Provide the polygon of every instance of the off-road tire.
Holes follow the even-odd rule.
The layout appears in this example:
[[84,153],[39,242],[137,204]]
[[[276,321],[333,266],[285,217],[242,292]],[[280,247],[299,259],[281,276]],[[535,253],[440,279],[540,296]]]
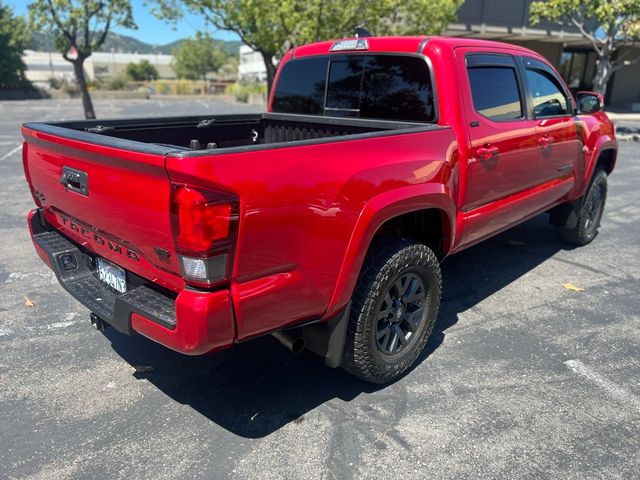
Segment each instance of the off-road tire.
[[[380,384],[395,380],[400,376],[412,365],[423,350],[434,326],[438,313],[442,288],[440,266],[436,255],[425,245],[412,241],[396,238],[385,238],[374,239],[365,261],[353,297],[342,362],[342,368],[365,381]],[[421,319],[411,339],[405,345],[403,349],[394,354],[383,353],[379,346],[377,336],[380,310],[395,282],[408,274],[417,276],[422,280],[425,294]]]
[[597,169],[594,173],[590,184],[586,194],[578,212],[578,219],[576,224],[572,229],[565,226],[558,226],[555,228],[556,234],[561,240],[574,245],[581,246],[590,243],[597,235],[604,209],[607,193],[607,173],[601,169]]

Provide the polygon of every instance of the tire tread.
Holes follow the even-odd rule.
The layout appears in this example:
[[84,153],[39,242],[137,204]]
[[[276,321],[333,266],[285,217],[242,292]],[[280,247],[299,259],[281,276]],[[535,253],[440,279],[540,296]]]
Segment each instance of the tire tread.
[[[396,378],[409,368],[424,348],[433,327],[439,306],[442,283],[439,262],[433,251],[423,244],[395,237],[384,237],[374,240],[368,253],[352,298],[352,304],[342,365],[344,369],[364,380],[375,383],[386,383]],[[416,263],[425,267],[435,273],[436,283],[435,315],[426,319],[429,323],[422,338],[408,350],[406,359],[396,364],[382,364],[375,362],[369,350],[369,324],[367,317],[376,303],[379,294],[384,284],[392,273],[408,265],[415,265]]]
[[578,246],[582,246],[588,244],[597,236],[599,225],[597,225],[594,234],[590,235],[585,226],[585,217],[588,213],[584,207],[588,202],[588,197],[592,194],[594,186],[604,182],[605,190],[605,195],[602,202],[606,201],[607,175],[606,171],[598,167],[593,174],[592,178],[584,198],[584,201],[580,209],[575,227],[571,228],[564,226],[555,226],[555,232],[558,238],[564,242]]

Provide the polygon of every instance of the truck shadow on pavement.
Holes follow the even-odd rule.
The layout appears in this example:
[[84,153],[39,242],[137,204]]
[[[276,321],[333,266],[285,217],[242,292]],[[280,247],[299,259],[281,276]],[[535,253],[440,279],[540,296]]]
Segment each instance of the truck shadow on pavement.
[[[129,337],[108,329],[106,334],[115,352],[132,365],[152,366],[154,371],[134,374],[146,379],[172,399],[190,407],[228,431],[245,438],[262,438],[292,422],[303,422],[306,413],[334,398],[349,402],[362,393],[370,393],[386,387],[364,383],[340,370],[326,368],[321,358],[307,352],[295,356],[269,335],[215,354],[198,357],[182,356],[139,335]],[[438,320],[426,348],[413,369],[428,370],[428,357],[445,342],[446,330],[457,323],[459,313],[471,308],[546,260],[565,247],[555,238],[546,216],[542,215],[448,259],[443,263],[444,295]],[[406,375],[418,375],[410,371]]]

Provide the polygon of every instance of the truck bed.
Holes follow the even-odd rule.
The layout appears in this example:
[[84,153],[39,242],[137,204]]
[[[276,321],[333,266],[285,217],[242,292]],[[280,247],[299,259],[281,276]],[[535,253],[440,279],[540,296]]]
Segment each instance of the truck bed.
[[366,138],[397,133],[409,133],[438,128],[435,124],[312,116],[289,114],[259,113],[255,114],[157,118],[153,119],[128,119],[35,123],[25,124],[26,128],[63,137],[116,148],[160,155],[176,151],[211,154],[244,151],[248,149],[275,148],[287,146],[292,142],[299,144],[317,143],[321,141],[336,141],[337,137]]
[[[198,334],[203,343],[187,344],[189,339],[155,322],[131,324],[133,329],[178,350],[196,353],[250,338],[290,324],[321,318],[331,305],[342,306],[341,299],[331,302],[353,232],[366,204],[393,191],[428,193],[447,171],[456,138],[451,128],[437,124],[265,113],[257,114],[43,123],[30,123],[23,126],[25,171],[45,230],[59,234],[92,261],[103,259],[124,270],[129,287],[156,289],[176,304],[175,322],[163,322],[181,328],[186,336],[194,331],[192,303],[215,302],[223,319],[216,323],[203,316],[198,325],[211,325],[208,334]],[[189,289],[181,271],[172,222],[172,191],[181,184],[232,195],[238,199],[238,226],[228,259],[226,282],[211,292]],[[234,304],[235,327],[230,324],[229,302]],[[188,146],[196,139],[204,148],[192,151]],[[117,324],[117,319],[103,313],[106,323]],[[214,306],[200,309],[208,316]],[[45,261],[53,262],[43,251],[39,251]],[[267,288],[269,296],[256,295]],[[218,148],[205,148],[213,141]]]

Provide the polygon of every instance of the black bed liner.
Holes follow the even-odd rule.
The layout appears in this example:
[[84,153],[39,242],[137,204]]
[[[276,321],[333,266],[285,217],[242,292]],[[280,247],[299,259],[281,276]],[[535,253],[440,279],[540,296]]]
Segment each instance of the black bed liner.
[[[152,154],[185,157],[241,152],[373,137],[412,133],[445,128],[435,124],[333,117],[270,113],[154,118],[72,121],[43,123],[28,123],[23,126],[29,129],[57,136],[109,147]],[[201,148],[190,148],[197,142]],[[206,147],[213,143],[212,149]]]

